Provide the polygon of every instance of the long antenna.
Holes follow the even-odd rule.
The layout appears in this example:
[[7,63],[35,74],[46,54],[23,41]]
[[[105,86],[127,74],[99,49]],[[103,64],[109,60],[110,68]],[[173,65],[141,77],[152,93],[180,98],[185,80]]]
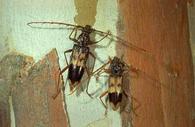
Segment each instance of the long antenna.
[[123,45],[133,49],[139,52],[141,52],[148,55],[148,56],[153,57],[152,54],[145,50],[146,49],[140,48],[129,42],[117,36],[110,33],[99,31],[101,30],[92,29],[95,31],[99,34],[104,34],[105,35],[106,34],[111,37],[112,40],[114,36],[115,40],[116,39],[115,41],[118,43],[124,44]]
[[[98,30],[92,28],[92,31],[94,31],[98,34],[102,35],[106,35],[110,36],[110,39],[113,39],[113,37],[117,40],[114,40],[118,43],[119,43],[123,45],[139,52],[144,53],[144,54],[149,56],[152,57],[151,53],[150,53],[144,49],[140,48],[129,42],[124,40],[121,38],[117,36],[107,32],[105,32]],[[81,30],[85,27],[83,26],[77,25],[61,22],[45,21],[46,22],[42,21],[44,22],[31,22],[27,23],[27,25],[33,28],[40,28],[42,27],[33,26],[33,24],[48,24],[61,25],[65,26],[76,27],[80,30]]]
[[45,21],[47,22],[31,22],[27,23],[27,25],[33,28],[38,28],[32,25],[35,24],[48,24],[61,25],[69,26],[74,27],[81,28],[85,28],[83,26],[71,24],[62,22],[51,22],[53,21],[49,22]]

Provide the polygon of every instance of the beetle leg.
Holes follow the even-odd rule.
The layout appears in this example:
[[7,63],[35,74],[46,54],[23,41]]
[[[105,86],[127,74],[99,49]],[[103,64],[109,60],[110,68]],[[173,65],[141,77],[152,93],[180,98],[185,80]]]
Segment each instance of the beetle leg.
[[98,43],[107,37],[110,33],[110,31],[108,31],[105,36],[100,39],[100,40],[92,42],[92,41],[87,45],[92,45]]
[[[66,53],[72,52],[72,49],[68,49],[70,50],[66,50],[64,53],[65,59],[67,65],[63,70],[62,68],[62,72],[61,70],[58,77],[57,86],[57,90],[56,94],[55,94],[52,96],[54,100],[56,97],[57,97],[60,92],[59,83],[60,85],[60,78],[62,78],[62,74],[66,71],[67,68],[68,70],[69,65],[66,55]],[[62,82],[62,84],[63,84],[63,83]]]
[[95,55],[91,52],[88,53],[94,58],[94,62],[96,59]]
[[[103,68],[102,70],[104,71],[100,71],[95,75],[96,81],[98,81],[101,74],[104,73],[110,74],[110,70],[108,69]],[[103,76],[107,77],[109,76],[105,75]]]
[[96,74],[101,72],[103,69],[104,71],[104,69],[107,65],[111,63],[111,60],[108,61],[108,62],[104,64],[93,72],[92,75],[96,75]]
[[[91,75],[95,74],[97,71],[98,73],[96,74],[101,73],[100,72],[102,69],[105,70],[106,73],[109,73],[109,70],[104,68],[106,67],[105,66],[109,64],[111,61],[109,58],[109,62],[106,63],[101,67],[94,72],[92,72],[92,74]],[[94,58],[94,64],[92,68],[92,71],[94,70],[95,62],[96,58],[93,53],[90,52],[89,54]]]
[[58,76],[57,84],[56,89],[57,90],[55,94],[52,96],[54,100],[56,97],[57,97],[60,92],[61,89],[59,85],[60,85],[60,81],[62,73],[64,73],[69,67],[69,65],[66,66],[66,67],[62,69],[62,72],[61,70]]
[[108,90],[107,90],[101,94],[100,97],[99,97],[102,103],[106,110],[107,110],[107,105],[103,102],[102,97],[104,97],[107,93],[108,95]]
[[[70,34],[69,37],[69,39],[75,42],[75,43],[79,43],[78,42],[76,38],[75,40],[77,32],[77,28],[74,28]],[[75,31],[74,37],[73,38],[71,37],[74,31]]]
[[[108,99],[109,99],[107,95],[105,101],[107,106],[108,103]],[[108,108],[106,108],[105,113],[104,115],[107,116]]]
[[87,74],[89,79],[87,84],[86,93],[92,98],[91,94],[89,94],[88,89],[90,77],[91,77],[94,69],[96,58],[93,53],[89,52],[89,53],[93,58],[94,60],[91,72],[90,71],[87,67],[85,67],[86,69]]
[[88,89],[89,83],[91,76],[89,69],[86,67],[85,68],[89,79],[87,85],[86,92],[90,98],[94,98],[90,95],[92,94],[89,94]]
[[64,53],[66,64],[69,65],[66,55],[66,53],[72,52],[72,49],[68,49],[70,50],[66,50]]
[[77,28],[75,29],[74,40],[76,38],[77,32]]
[[[81,84],[82,83],[78,82],[77,83],[73,89],[72,89],[68,95],[72,95],[80,86]],[[70,87],[72,86],[71,84]]]

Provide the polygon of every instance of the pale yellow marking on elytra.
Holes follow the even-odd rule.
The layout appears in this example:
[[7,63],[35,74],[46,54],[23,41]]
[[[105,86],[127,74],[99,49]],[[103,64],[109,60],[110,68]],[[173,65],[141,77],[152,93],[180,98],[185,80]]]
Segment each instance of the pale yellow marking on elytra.
[[119,109],[121,103],[119,101],[116,105],[116,107],[111,101],[110,104],[111,108],[115,111],[118,109]]
[[[111,93],[118,92],[116,93],[121,93],[122,91],[121,84],[122,86],[122,77],[121,76],[119,77],[110,77],[109,80],[109,92]],[[120,85],[119,86],[119,84],[120,84]]]
[[115,88],[114,86],[110,87],[109,86],[109,91],[108,89],[109,93],[114,93],[115,91],[116,93]]
[[110,77],[109,82],[110,86],[112,84],[116,86],[118,86],[120,84],[121,86],[122,82],[122,76],[118,77],[120,76],[116,77]]
[[122,88],[119,86],[112,86],[108,88],[109,93],[121,93],[122,92]]
[[86,56],[87,57],[86,53],[83,53],[75,51],[73,53],[73,57],[72,61],[71,61],[73,65],[75,65],[83,67],[86,60]]

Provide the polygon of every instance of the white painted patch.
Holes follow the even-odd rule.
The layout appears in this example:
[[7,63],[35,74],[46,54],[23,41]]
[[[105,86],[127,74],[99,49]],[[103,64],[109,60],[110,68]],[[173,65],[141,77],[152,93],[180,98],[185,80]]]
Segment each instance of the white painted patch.
[[[25,24],[32,21],[60,21],[74,24],[74,16],[76,15],[74,1],[66,0],[46,0],[13,0],[9,1],[5,0],[2,2],[4,10],[0,13],[2,17],[1,20],[3,23],[0,28],[2,28],[0,31],[2,38],[9,37],[11,45],[11,50],[16,50],[23,53],[34,57],[35,61],[39,60],[47,53],[53,48],[57,49],[61,68],[65,67],[65,60],[63,52],[67,50],[72,48],[73,44],[68,38],[71,31],[65,29],[61,30],[57,29],[53,30],[45,29],[32,29]],[[78,97],[74,95],[66,96],[66,103],[70,120],[71,127],[86,127],[91,123],[100,119],[104,119],[104,114],[105,110],[98,97],[93,99],[89,98],[85,92]],[[115,34],[116,32],[116,24],[118,16],[117,0],[98,0],[96,20],[94,27],[98,29],[106,32],[108,30]],[[95,50],[98,55],[103,61],[107,61],[109,56],[116,56],[115,47],[115,43],[111,43],[110,48],[101,48]],[[116,112],[112,113],[108,113],[107,121],[111,121],[113,127],[120,127],[120,118],[119,113]],[[94,91],[99,88],[103,87],[96,83],[93,78],[90,83],[90,91]],[[100,45],[105,45],[110,40],[106,39],[98,44]],[[97,61],[95,68],[97,68],[101,66],[100,62]],[[70,93],[69,92],[69,88],[67,84],[66,89],[66,94]],[[66,77],[66,72],[63,76]],[[102,121],[102,125],[105,123]],[[99,123],[96,125],[101,125]],[[104,124],[107,125],[107,123]]]

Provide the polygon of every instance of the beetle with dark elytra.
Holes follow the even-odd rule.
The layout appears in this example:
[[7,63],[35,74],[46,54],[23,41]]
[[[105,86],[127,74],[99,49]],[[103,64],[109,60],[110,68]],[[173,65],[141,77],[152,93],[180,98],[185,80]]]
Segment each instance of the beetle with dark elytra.
[[[109,32],[102,38],[98,41],[91,41],[90,38],[90,34],[96,29],[92,29],[90,25],[86,25],[85,27],[74,25],[63,23],[63,24],[64,25],[70,26],[74,26],[74,27],[70,35],[69,34],[69,39],[76,43],[77,44],[74,44],[73,48],[65,51],[64,53],[66,61],[67,66],[63,69],[60,71],[60,75],[66,71],[68,68],[68,79],[70,82],[70,90],[72,94],[74,90],[74,89],[79,86],[81,80],[83,76],[85,71],[86,71],[89,78],[91,75],[89,70],[87,66],[86,65],[89,55],[90,55],[94,58],[94,62],[96,58],[90,50],[88,46],[91,45],[95,44],[99,42],[105,38],[109,33]],[[27,24],[30,25],[39,23],[46,24],[44,23],[55,24],[62,24],[57,22],[31,22]],[[59,93],[60,92],[59,83],[60,78],[58,79],[57,88],[57,93],[52,97],[55,99]],[[70,62],[68,64],[68,61],[66,55],[68,53],[69,53],[71,52]],[[81,29],[81,34],[76,39],[77,33],[77,29]],[[75,32],[74,37],[72,37],[73,32]],[[86,92],[88,93],[87,89]],[[94,68],[94,65],[93,66]]]
[[[73,48],[65,51],[64,53],[67,66],[60,71],[60,73],[57,84],[57,91],[55,95],[52,97],[55,99],[59,93],[61,89],[61,88],[59,85],[60,79],[60,75],[66,71],[68,68],[68,79],[70,82],[70,90],[72,94],[81,84],[81,80],[83,76],[85,71],[86,71],[89,80],[92,75],[95,63],[93,64],[92,71],[90,71],[86,64],[86,63],[88,59],[89,55],[93,57],[95,61],[96,59],[95,55],[91,52],[89,46],[92,45],[96,44],[101,41],[108,36],[116,38],[117,41],[115,42],[119,42],[125,46],[127,46],[135,50],[137,50],[141,52],[148,53],[143,49],[139,48],[130,43],[127,43],[123,40],[118,37],[113,35],[108,31],[109,32],[104,32],[94,29],[89,25],[86,25],[84,28],[83,26],[70,24],[58,22],[31,22],[26,24],[33,28],[41,28],[39,27],[34,27],[33,24],[46,24],[63,25],[73,27],[73,29],[68,38],[77,44],[74,44]],[[93,32],[95,32],[95,33],[100,35],[103,36],[100,40],[96,41],[92,41],[90,38],[90,34]],[[69,64],[66,55],[67,53],[71,53],[70,60]],[[81,33],[77,38],[77,30],[79,30],[82,32]],[[87,94],[91,97],[91,96],[88,92],[88,84],[86,90]],[[72,36],[73,32],[75,32],[73,38]]]
[[[124,97],[129,100],[130,100],[131,106],[130,107],[132,112],[136,115],[137,115],[134,110],[141,105],[140,104],[139,101],[130,94],[129,88],[127,88],[127,86],[129,87],[129,84],[125,84],[128,82],[124,82],[126,79],[127,74],[130,72],[136,77],[140,76],[141,74],[144,75],[151,80],[161,85],[165,86],[164,84],[147,74],[141,70],[131,65],[126,64],[123,60],[123,55],[121,58],[114,56],[116,57],[110,58],[109,56],[109,60],[95,71],[94,70],[93,74],[96,78],[96,80],[99,80],[99,78],[103,73],[108,74],[106,82],[107,85],[108,83],[108,89],[105,90],[99,97],[103,105],[106,109],[106,112],[104,113],[107,113],[108,105],[109,104],[111,108],[115,111],[119,109],[120,108],[120,112],[124,111],[121,108],[125,105],[121,105],[122,101],[124,98]],[[136,108],[133,107],[132,104],[133,101],[137,102],[139,105],[139,106],[136,106]],[[106,100],[104,104],[104,102],[101,98],[105,96],[106,96]]]
[[[115,56],[115,57],[111,59],[109,56],[109,61],[103,65],[95,71],[92,73],[96,76],[97,80],[99,76],[103,73],[109,74],[108,75],[108,81],[107,79],[108,85],[108,89],[100,95],[100,99],[103,105],[106,109],[106,111],[107,113],[108,103],[107,104],[108,100],[111,107],[114,111],[118,110],[121,105],[122,99],[125,97],[129,98],[129,96],[131,100],[134,99],[131,95],[129,95],[127,91],[125,91],[123,87],[124,85],[123,80],[124,82],[124,75],[130,71],[132,71],[137,74],[139,70],[136,68],[132,66],[128,66],[122,59]],[[106,100],[106,104],[103,102],[102,97],[106,96],[107,94]],[[105,67],[109,66],[108,67],[108,68]]]

